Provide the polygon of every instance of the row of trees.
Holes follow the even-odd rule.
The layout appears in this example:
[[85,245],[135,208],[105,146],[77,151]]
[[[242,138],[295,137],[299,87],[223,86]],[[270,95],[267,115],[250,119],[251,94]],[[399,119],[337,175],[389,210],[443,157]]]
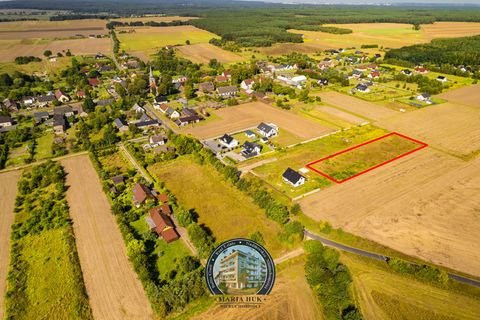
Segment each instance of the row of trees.
[[125,22],[119,21],[111,21],[106,24],[107,29],[112,30],[117,27],[143,27],[141,26],[160,27],[175,26],[190,25],[189,21],[173,20],[174,21],[167,22],[161,21],[163,22],[149,21],[146,22],[140,21]]

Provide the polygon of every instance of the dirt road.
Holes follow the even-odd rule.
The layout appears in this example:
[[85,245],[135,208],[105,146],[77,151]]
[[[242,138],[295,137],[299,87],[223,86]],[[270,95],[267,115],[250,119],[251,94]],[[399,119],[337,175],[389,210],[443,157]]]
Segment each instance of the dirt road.
[[21,171],[15,171],[11,172],[0,174],[0,319],[3,319],[4,315],[4,297],[6,289],[6,280],[9,262],[9,254],[11,227],[14,220],[14,212],[13,212],[16,194],[17,194],[17,183],[21,175]]
[[106,197],[102,190],[100,181],[87,154],[76,157],[61,161],[67,173],[67,183],[68,187],[67,198],[70,208],[70,214],[74,223],[74,228],[80,261],[87,291],[95,320],[109,319],[152,319],[153,315],[150,305],[141,285],[128,260],[126,254],[125,246],[113,216],[110,211],[110,206]]

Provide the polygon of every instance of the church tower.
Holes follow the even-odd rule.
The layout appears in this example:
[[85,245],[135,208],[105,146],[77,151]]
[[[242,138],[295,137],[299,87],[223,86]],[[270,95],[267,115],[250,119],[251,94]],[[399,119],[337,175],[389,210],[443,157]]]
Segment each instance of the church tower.
[[153,74],[152,67],[150,66],[149,80],[149,84],[150,92],[155,95],[157,95],[157,89],[158,89],[157,85],[156,80]]

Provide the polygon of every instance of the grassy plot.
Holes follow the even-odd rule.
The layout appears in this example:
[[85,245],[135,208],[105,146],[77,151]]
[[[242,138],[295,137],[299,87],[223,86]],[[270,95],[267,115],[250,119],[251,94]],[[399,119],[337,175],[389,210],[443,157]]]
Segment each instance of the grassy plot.
[[343,253],[341,259],[348,267],[352,275],[354,285],[353,289],[358,300],[365,319],[418,319],[439,320],[462,319],[477,319],[480,308],[480,299],[455,291],[434,286],[394,272],[384,263],[370,260],[350,254]]
[[188,39],[191,44],[206,43],[213,38],[219,38],[215,34],[190,26],[175,26],[171,27],[161,27],[139,28],[133,29],[136,31],[132,33],[121,33],[121,27],[117,33],[121,45],[121,49],[127,51],[142,51],[152,49],[157,49],[169,45],[184,45]]
[[7,287],[6,302],[6,318],[11,319],[91,319],[92,316],[86,293],[77,253],[73,231],[69,219],[68,206],[65,199],[65,176],[62,168],[58,163],[46,162],[25,173],[19,183],[19,193],[16,200],[15,217],[15,223],[12,227],[11,258]]
[[36,141],[37,144],[35,148],[35,159],[39,160],[48,158],[52,156],[52,146],[54,138],[53,134],[51,132],[47,132],[47,133],[43,135],[39,138]]
[[335,155],[315,163],[312,163],[309,167],[320,172],[325,174],[339,182],[347,179],[380,165],[423,146],[423,144],[413,141],[396,134],[392,134],[375,141],[369,142],[361,146],[352,148],[352,149]]
[[[361,143],[377,138],[386,134],[385,130],[368,125],[361,127],[356,127],[307,143],[300,145],[269,155],[254,160],[264,160],[275,157],[276,161],[270,163],[266,163],[253,169],[253,173],[272,186],[273,188],[291,198],[299,196],[310,191],[328,186],[331,182],[327,179],[311,171],[305,175],[307,179],[305,184],[296,188],[292,187],[283,181],[282,176],[283,172],[289,167],[295,170],[305,167],[306,164]],[[251,162],[246,163],[251,165]]]
[[277,235],[280,230],[280,226],[274,222],[267,219],[264,212],[252,202],[250,198],[227,182],[210,165],[199,165],[189,156],[185,156],[167,164],[156,164],[149,167],[149,171],[165,183],[167,188],[177,197],[179,204],[188,209],[193,208],[198,215],[198,222],[211,230],[217,242],[237,237],[248,237],[256,231],[260,231],[266,243],[266,247],[274,256],[278,256],[283,249]]

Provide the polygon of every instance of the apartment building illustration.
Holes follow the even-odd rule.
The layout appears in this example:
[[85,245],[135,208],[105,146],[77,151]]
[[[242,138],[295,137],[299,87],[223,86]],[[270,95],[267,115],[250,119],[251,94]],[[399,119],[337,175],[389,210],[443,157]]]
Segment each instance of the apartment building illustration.
[[231,253],[221,258],[219,270],[215,276],[215,280],[217,284],[223,283],[228,288],[236,289],[253,288],[262,286],[266,278],[267,270],[266,264],[263,258],[257,256],[249,252],[234,249]]

